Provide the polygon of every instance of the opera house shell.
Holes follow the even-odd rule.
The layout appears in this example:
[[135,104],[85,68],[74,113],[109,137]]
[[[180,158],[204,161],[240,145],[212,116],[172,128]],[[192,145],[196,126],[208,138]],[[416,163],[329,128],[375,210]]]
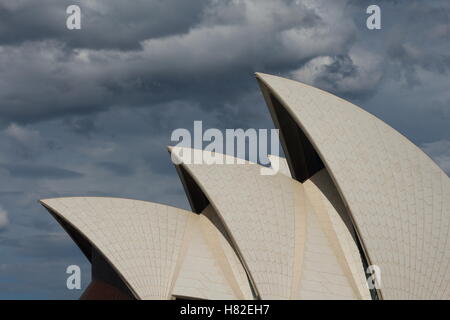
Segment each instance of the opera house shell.
[[[92,264],[92,280],[81,299],[450,299],[450,179],[430,158],[402,135],[377,118],[349,102],[321,90],[293,81],[265,74],[257,74],[257,79],[280,136],[286,159],[279,159],[283,167],[274,175],[260,175],[260,164],[246,162],[242,164],[189,164],[179,158],[176,167],[192,209],[188,211],[164,205],[142,201],[115,198],[85,197],[45,199],[40,202],[70,235]],[[369,288],[367,281],[369,266],[378,266],[381,281],[376,288]],[[203,156],[206,151],[175,147],[169,149],[175,159],[183,151]]]

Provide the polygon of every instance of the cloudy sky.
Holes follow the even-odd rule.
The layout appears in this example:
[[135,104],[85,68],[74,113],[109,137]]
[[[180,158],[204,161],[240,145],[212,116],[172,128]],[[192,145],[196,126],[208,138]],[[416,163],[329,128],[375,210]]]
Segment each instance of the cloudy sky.
[[[203,120],[203,128],[273,128],[271,120],[254,77],[256,71],[279,75],[309,83],[349,100],[374,114],[402,133],[429,154],[446,172],[450,172],[450,2],[446,0],[420,1],[270,0],[137,0],[133,1],[113,0],[0,0],[0,298],[77,299],[82,291],[66,289],[66,266],[73,264],[81,266],[83,272],[82,285],[84,289],[90,280],[89,264],[62,229],[36,201],[41,198],[63,196],[104,195],[148,200],[188,208],[188,204],[166,149],[172,131],[177,128],[192,129],[194,120]],[[366,6],[377,3],[382,9],[382,30],[366,29]],[[82,30],[66,29],[66,7],[71,4],[79,4],[82,11]]]

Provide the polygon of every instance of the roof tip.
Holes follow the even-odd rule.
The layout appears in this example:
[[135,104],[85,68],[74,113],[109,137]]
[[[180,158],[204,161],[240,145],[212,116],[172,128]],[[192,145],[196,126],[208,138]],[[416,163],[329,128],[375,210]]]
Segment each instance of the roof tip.
[[45,207],[46,207],[48,206],[47,201],[51,199],[39,199],[38,202],[39,204]]
[[255,75],[256,79],[260,81],[265,83],[269,82],[272,78],[276,77],[278,77],[270,74],[259,72],[255,72]]
[[258,78],[262,78],[267,75],[269,75],[261,72],[255,72],[255,76]]
[[52,201],[65,198],[66,197],[58,197],[56,198],[50,198],[40,199],[36,200],[42,205],[44,205],[44,206],[49,204],[49,202],[53,202]]
[[173,146],[167,146],[168,152],[171,153],[173,149]]

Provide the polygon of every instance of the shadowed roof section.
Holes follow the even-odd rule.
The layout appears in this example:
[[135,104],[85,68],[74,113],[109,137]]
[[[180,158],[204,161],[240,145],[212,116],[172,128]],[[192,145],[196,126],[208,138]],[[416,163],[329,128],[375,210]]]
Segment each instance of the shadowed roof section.
[[[449,299],[450,241],[449,227],[450,215],[450,184],[447,176],[429,157],[402,135],[379,119],[347,101],[321,90],[290,80],[270,75],[258,73],[257,77],[270,109],[282,107],[284,115],[288,115],[297,125],[303,136],[298,135],[298,140],[283,144],[293,176],[300,181],[317,169],[318,158],[328,171],[350,213],[371,263],[380,266],[382,274],[382,295],[388,299]],[[308,145],[305,150],[305,137]]]

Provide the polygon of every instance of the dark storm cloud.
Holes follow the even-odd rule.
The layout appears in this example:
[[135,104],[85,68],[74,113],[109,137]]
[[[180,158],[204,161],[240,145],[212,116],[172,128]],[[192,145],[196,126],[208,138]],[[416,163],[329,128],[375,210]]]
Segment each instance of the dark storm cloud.
[[[203,0],[178,1],[174,0],[155,1],[141,0],[134,0],[132,4],[126,1],[118,0],[98,1],[82,0],[62,0],[16,1],[0,0],[0,44],[15,45],[28,41],[56,40],[64,42],[67,46],[75,48],[134,50],[140,49],[140,42],[145,39],[162,37],[175,34],[185,33],[198,22],[207,1]],[[67,16],[66,9],[71,4],[79,5],[82,11],[82,25],[84,32],[70,32],[65,28]]]
[[7,170],[12,176],[20,178],[37,179],[68,179],[79,178],[83,176],[81,173],[74,171],[61,168],[43,165],[31,165],[9,164],[4,164],[0,166]]
[[375,93],[378,88],[378,84],[380,79],[376,73],[374,75],[379,81],[375,80],[375,83],[370,83],[366,86],[363,85],[358,87],[354,86],[347,87],[345,83],[354,82],[358,82],[365,79],[367,75],[362,74],[362,72],[349,55],[338,55],[330,58],[330,63],[323,66],[322,72],[318,74],[314,82],[315,85],[337,94],[343,95],[348,99],[355,99],[362,100],[366,99]]
[[[136,51],[100,50],[87,46],[75,48],[67,38],[47,36],[50,32],[36,28],[36,33],[40,33],[33,42],[18,41],[1,47],[0,70],[3,76],[0,92],[1,120],[24,123],[104,111],[113,106],[149,106],[177,100],[199,103],[205,111],[235,103],[243,93],[256,89],[253,73],[261,70],[277,72],[289,70],[300,65],[316,55],[331,52],[335,54],[343,53],[350,44],[353,31],[351,25],[345,23],[337,29],[321,14],[314,9],[293,1],[250,1],[246,2],[228,1],[207,1],[208,5],[203,11],[193,5],[195,9],[183,10],[184,6],[171,1],[166,4],[179,14],[195,16],[184,34],[168,34],[164,37],[156,38],[132,29],[126,39],[139,39],[142,48]],[[117,1],[107,6],[105,10],[118,13],[102,17],[109,23],[118,23],[107,31],[97,26],[99,34],[112,36],[116,43],[121,43],[121,32],[125,32],[129,20],[139,20],[147,10],[145,2],[139,2],[126,11],[124,2]],[[70,37],[92,38],[95,32],[90,29],[67,31],[64,25],[58,28]],[[21,6],[9,5],[14,10],[24,10],[29,7],[31,2],[21,2]],[[26,25],[17,31],[21,40],[20,31],[32,29]],[[311,38],[319,35],[322,40],[319,44]],[[143,26],[144,30],[153,30],[152,26]],[[94,39],[93,43],[101,43],[101,39]],[[198,24],[192,21],[199,18]],[[51,25],[56,24],[49,19]]]
[[[311,79],[311,83],[345,97],[362,100],[370,98],[378,89],[380,81],[386,77],[385,70],[389,70],[390,76],[404,76],[410,85],[419,81],[418,68],[440,73],[447,72],[450,61],[448,47],[448,6],[442,2],[442,6],[413,1],[407,6],[392,1],[382,2],[384,28],[390,28],[389,32],[370,33],[365,27],[365,3],[353,2],[346,6],[344,1],[323,4],[319,1],[317,6],[294,1],[198,1],[191,3],[176,1],[138,1],[131,6],[122,1],[82,3],[85,28],[78,31],[69,31],[55,21],[67,3],[21,1],[16,4],[4,1],[2,7],[5,14],[3,39],[6,46],[1,47],[0,66],[4,80],[1,84],[0,95],[1,120],[24,123],[101,112],[113,106],[153,106],[179,100],[198,104],[204,110],[223,109],[228,105],[238,105],[244,94],[256,90],[252,74],[256,71],[286,74],[312,64],[320,69]],[[364,52],[358,59],[354,47],[358,40],[379,39],[381,34],[387,47],[377,53],[385,56],[380,59],[383,63],[372,63]],[[74,131],[87,134],[96,127],[92,120],[76,120],[68,123]],[[379,44],[368,41],[365,50],[378,49]],[[126,51],[139,45],[139,50]],[[298,80],[307,81],[305,77],[297,76]],[[320,57],[326,57],[330,60],[325,62]],[[37,27],[47,23],[49,27]]]

